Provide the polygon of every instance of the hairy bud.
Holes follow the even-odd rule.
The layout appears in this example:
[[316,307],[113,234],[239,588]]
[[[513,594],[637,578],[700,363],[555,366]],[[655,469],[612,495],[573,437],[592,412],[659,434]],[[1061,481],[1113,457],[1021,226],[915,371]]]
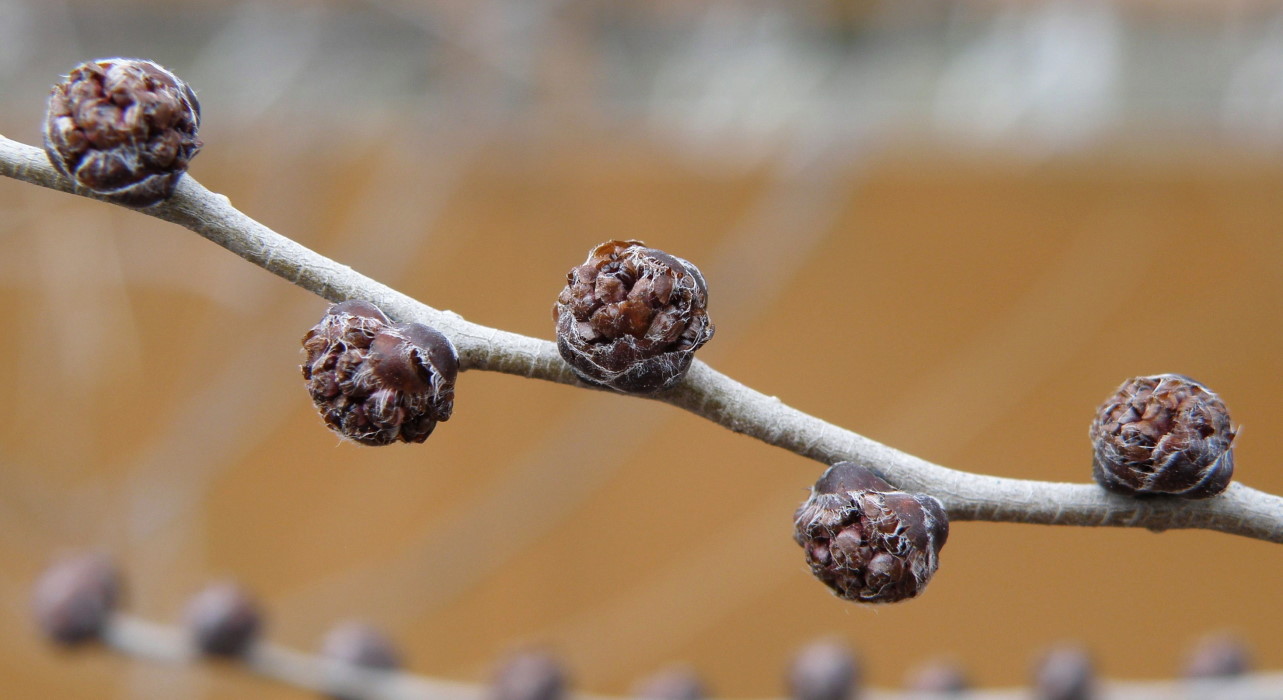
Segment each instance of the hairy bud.
[[98,554],[81,554],[61,559],[49,567],[39,578],[34,588],[33,608],[37,624],[46,636],[58,644],[73,646],[100,638],[111,614],[115,611],[121,596],[121,584],[118,572],[108,557]]
[[525,651],[510,656],[499,668],[495,676],[488,700],[562,700],[566,694],[567,678],[564,670],[556,660],[544,653],[535,651]]
[[458,371],[458,358],[453,344],[442,333],[422,324],[392,323],[377,307],[365,301],[348,301],[332,305],[320,322],[303,337],[303,348],[307,357],[301,369],[311,396],[327,425],[343,436],[366,445],[385,445],[400,441],[418,443],[427,439],[439,421],[448,421],[453,408],[454,386]]
[[1034,677],[1035,697],[1039,700],[1090,700],[1096,696],[1096,685],[1094,664],[1087,652],[1076,646],[1063,646],[1051,650],[1044,654],[1036,664]]
[[702,700],[708,696],[704,683],[692,669],[679,667],[661,671],[642,680],[634,689],[633,696],[645,700]]
[[856,696],[860,682],[860,671],[855,658],[847,647],[835,641],[822,640],[805,645],[794,657],[789,667],[786,680],[790,696],[795,700],[850,700]]
[[1232,449],[1235,435],[1226,406],[1217,395],[1198,382],[1176,373],[1130,378],[1099,410],[1089,430],[1094,452],[1093,475],[1098,484],[1113,491],[1134,496],[1165,494],[1189,498],[1207,498],[1223,492],[1233,477],[1234,461]]
[[554,308],[559,352],[583,381],[629,393],[653,393],[675,385],[688,371],[695,351],[711,338],[715,329],[707,315],[707,288],[701,272],[690,262],[631,241],[608,241],[593,249],[584,263],[568,272],[567,283]]
[[64,81],[54,86],[50,95],[44,131],[44,147],[53,166],[81,186],[114,201],[134,207],[147,207],[168,198],[202,144],[197,137],[201,108],[190,86],[154,62],[138,59],[108,58],[82,64],[71,71]]
[[191,599],[186,610],[186,621],[195,648],[205,655],[231,658],[242,656],[259,637],[263,623],[263,617],[258,604],[244,588],[233,582],[223,582],[208,586]]
[[938,555],[948,536],[948,519],[940,502],[932,496],[900,492],[866,467],[849,462],[840,462],[830,467],[815,484],[809,499],[800,506],[795,515],[795,540],[803,547],[812,573],[839,597],[856,602],[875,603],[894,602],[914,597],[923,590],[938,567]]

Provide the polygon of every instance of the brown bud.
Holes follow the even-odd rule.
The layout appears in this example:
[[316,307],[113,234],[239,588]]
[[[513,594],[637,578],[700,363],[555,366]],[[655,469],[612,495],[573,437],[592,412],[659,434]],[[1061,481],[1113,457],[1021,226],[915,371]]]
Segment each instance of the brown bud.
[[1130,378],[1100,408],[1089,430],[1094,452],[1093,475],[1098,484],[1113,491],[1134,496],[1165,494],[1194,499],[1214,496],[1225,490],[1233,476],[1234,462],[1232,449],[1235,435],[1226,406],[1217,395],[1201,384],[1185,376],[1174,374]]
[[327,686],[331,689],[330,696],[336,700],[354,700],[365,695],[361,693],[362,689],[369,690],[371,681],[368,677],[353,673],[353,669],[371,671],[394,671],[402,667],[400,654],[393,643],[382,631],[366,623],[350,621],[336,625],[326,635],[322,643],[321,656],[339,664],[330,670]]
[[964,672],[958,665],[952,662],[940,660],[920,666],[911,673],[906,682],[906,689],[916,694],[935,697],[962,694],[968,691],[970,685]]
[[926,494],[909,494],[896,489],[865,467],[849,462],[840,462],[830,467],[815,484],[809,499],[800,506],[795,515],[795,540],[803,547],[813,574],[842,598],[856,602],[875,603],[894,602],[914,597],[923,590],[938,567],[938,553],[947,540],[949,527],[946,513],[938,500]]
[[545,653],[527,650],[510,656],[499,668],[495,676],[488,700],[561,700],[566,694],[567,678],[564,670],[557,661]]
[[689,262],[631,240],[605,242],[591,251],[585,263],[569,271],[566,285],[554,308],[559,352],[583,381],[629,393],[653,393],[673,386],[685,375],[693,359],[693,353],[713,336],[714,328],[707,315],[707,288],[701,272]]
[[263,624],[262,614],[258,604],[244,588],[233,582],[224,582],[210,585],[193,597],[186,609],[186,622],[195,648],[206,656],[231,657],[243,656],[258,638]]
[[80,644],[100,638],[111,615],[115,610],[121,596],[121,585],[118,572],[108,557],[98,554],[81,554],[61,559],[44,571],[34,587],[33,607],[36,620],[42,632],[54,642],[69,646]]
[[646,700],[702,700],[708,696],[703,682],[693,670],[685,667],[679,667],[661,671],[642,680],[634,689],[633,696]]
[[123,204],[135,207],[147,207],[168,198],[202,144],[197,137],[201,108],[190,86],[156,63],[140,59],[109,58],[80,64],[63,81],[53,87],[48,103],[44,134],[44,147],[53,166],[78,185]]
[[365,301],[348,301],[332,305],[320,322],[303,337],[303,348],[307,356],[301,369],[311,396],[327,425],[343,436],[366,445],[388,445],[398,440],[417,443],[425,441],[439,421],[447,421],[452,412],[458,361],[454,346],[442,333],[422,324],[392,323],[377,307]]
[[1232,635],[1216,635],[1202,640],[1190,654],[1185,667],[1185,677],[1192,679],[1221,679],[1242,676],[1251,670],[1251,656],[1242,640]]
[[1035,696],[1040,700],[1090,700],[1096,696],[1096,686],[1094,664],[1085,650],[1075,646],[1062,646],[1049,651],[1042,656],[1035,668]]
[[789,667],[786,680],[790,696],[795,700],[849,700],[857,695],[860,680],[860,670],[852,653],[847,647],[835,641],[821,640],[806,645],[795,655]]

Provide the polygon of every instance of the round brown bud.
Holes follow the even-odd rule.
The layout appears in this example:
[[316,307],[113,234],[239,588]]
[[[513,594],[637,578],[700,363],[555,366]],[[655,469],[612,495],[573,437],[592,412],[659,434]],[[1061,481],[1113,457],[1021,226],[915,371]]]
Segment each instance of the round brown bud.
[[489,700],[560,700],[566,695],[567,677],[561,665],[551,656],[539,651],[523,651],[510,656],[499,668],[493,680]]
[[46,569],[36,582],[33,598],[33,609],[38,626],[47,637],[59,644],[72,646],[100,638],[111,615],[115,610],[121,596],[121,584],[118,572],[108,557],[100,554],[81,554],[61,559]]
[[839,462],[828,469],[815,484],[808,499],[795,513],[795,539],[803,548],[812,573],[839,597],[856,602],[873,603],[894,602],[914,597],[923,590],[938,567],[938,553],[947,540],[949,527],[947,515],[938,500],[926,494],[909,494],[896,489],[867,468],[851,462]]
[[1217,395],[1200,383],[1179,374],[1162,374],[1131,379],[1121,385],[1116,394],[1101,406],[1090,428],[1090,436],[1093,446],[1093,474],[1096,481],[1109,490],[1132,496],[1167,494],[1191,499],[1211,497],[1224,491],[1232,479],[1234,466],[1233,445],[1235,435],[1226,406]]
[[693,353],[713,336],[714,327],[707,315],[707,287],[701,272],[689,262],[631,240],[605,242],[591,251],[585,263],[570,270],[565,286],[554,308],[559,353],[583,381],[628,393],[653,393],[673,386],[685,375],[693,359]]
[[400,441],[418,443],[425,441],[439,421],[449,420],[453,408],[454,386],[458,371],[457,353],[448,338],[435,329],[417,323],[392,323],[377,307],[365,301],[348,301],[332,305],[319,323],[302,338],[306,359],[301,369],[311,396],[327,425],[343,436],[366,445],[385,445]]
[[1192,679],[1222,679],[1246,675],[1251,669],[1251,656],[1244,642],[1236,636],[1228,635],[1218,635],[1203,639],[1189,655],[1185,668],[1185,677]]
[[168,198],[202,144],[197,135],[200,119],[200,106],[190,86],[156,63],[140,59],[110,58],[80,64],[63,81],[53,87],[48,103],[44,134],[44,148],[53,166],[78,185],[121,204],[144,208]]
[[856,696],[860,682],[860,670],[854,656],[846,646],[834,641],[822,640],[807,644],[795,655],[789,667],[786,680],[790,696],[795,700],[848,700]]
[[1063,646],[1051,650],[1044,654],[1035,666],[1035,696],[1040,700],[1090,700],[1096,696],[1096,685],[1094,663],[1085,650],[1075,646]]
[[402,667],[401,655],[392,642],[382,631],[366,623],[351,621],[337,624],[326,635],[322,643],[321,653],[324,658],[337,662],[338,666],[330,669],[328,686],[331,690],[330,697],[340,700],[353,700],[363,696],[359,690],[369,687],[369,679],[352,673],[353,669],[373,671],[393,671]]
[[919,667],[912,672],[906,681],[906,689],[913,693],[928,696],[938,696],[957,695],[967,692],[970,685],[964,672],[956,663],[941,660],[929,663]]
[[204,655],[232,658],[244,655],[260,636],[263,620],[259,605],[243,587],[233,582],[223,582],[210,585],[193,597],[186,609],[186,622],[194,647]]
[[633,696],[647,700],[702,700],[707,697],[707,691],[700,677],[691,669],[684,667],[677,667],[658,672],[640,681],[634,689]]

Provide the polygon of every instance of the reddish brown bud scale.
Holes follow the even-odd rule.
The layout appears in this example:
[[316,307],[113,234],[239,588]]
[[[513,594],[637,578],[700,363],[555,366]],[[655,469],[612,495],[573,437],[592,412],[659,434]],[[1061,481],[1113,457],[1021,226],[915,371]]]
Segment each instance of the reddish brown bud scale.
[[35,584],[32,605],[37,624],[48,638],[61,645],[73,646],[99,639],[120,600],[122,587],[118,571],[109,558],[100,554],[82,554],[61,559],[44,571]]
[[186,609],[186,622],[195,648],[204,655],[229,658],[243,656],[257,640],[263,626],[263,616],[257,602],[243,587],[233,582],[223,582],[208,586],[192,598]]
[[680,381],[691,365],[694,352],[711,338],[715,329],[707,315],[707,287],[701,272],[689,262],[631,240],[605,242],[591,251],[585,263],[572,269],[554,308],[559,353],[583,381],[624,392],[647,394],[666,389]]
[[938,567],[938,553],[947,540],[949,527],[946,513],[936,498],[923,494],[910,494],[899,491],[865,467],[849,462],[840,462],[829,468],[817,482],[809,498],[795,513],[795,539],[804,549],[813,574],[842,598],[856,602],[875,603],[894,602],[914,597],[924,589]]
[[44,147],[52,165],[76,184],[119,203],[135,207],[148,207],[169,197],[202,144],[197,136],[200,120],[200,106],[190,86],[156,63],[140,59],[109,58],[81,64],[51,90],[44,131]]
[[421,324],[392,323],[379,309],[369,302],[353,300],[332,305],[319,323],[304,336],[303,347],[307,357],[301,369],[314,402],[328,426],[345,437],[367,445],[386,445],[397,441],[424,442],[438,422],[450,419],[459,364],[454,346],[444,334]]
[[1193,499],[1213,497],[1226,489],[1232,478],[1234,467],[1233,444],[1235,435],[1226,406],[1216,394],[1200,383],[1182,375],[1163,374],[1129,379],[1100,408],[1089,432],[1093,447],[1093,476],[1106,489],[1132,496],[1171,495]]

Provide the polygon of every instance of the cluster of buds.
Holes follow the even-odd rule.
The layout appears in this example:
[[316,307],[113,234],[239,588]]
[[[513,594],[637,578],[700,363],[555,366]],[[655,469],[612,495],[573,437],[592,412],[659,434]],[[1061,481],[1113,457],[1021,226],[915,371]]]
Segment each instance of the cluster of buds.
[[302,338],[306,359],[301,369],[311,396],[327,425],[342,436],[366,445],[386,445],[398,441],[421,444],[432,432],[438,422],[450,419],[458,370],[457,352],[448,338],[433,328],[418,323],[393,323],[373,304],[363,301],[347,301],[332,305],[318,324]]
[[52,165],[78,185],[121,204],[145,208],[169,197],[202,144],[197,135],[200,122],[200,105],[191,87],[155,62],[138,59],[108,58],[81,64],[51,90],[44,129],[44,147]]
[[649,394],[668,388],[680,381],[691,365],[694,352],[711,338],[715,329],[707,314],[707,287],[701,272],[690,262],[632,240],[608,241],[591,250],[585,263],[571,269],[554,308],[559,353],[583,381],[628,393]]
[[940,502],[930,495],[905,493],[893,487],[866,467],[850,462],[839,462],[828,469],[815,484],[809,497],[795,513],[795,539],[804,549],[812,573],[843,599],[865,603],[895,602],[917,596],[925,587],[937,569],[939,552],[947,540],[949,529],[948,518]]

